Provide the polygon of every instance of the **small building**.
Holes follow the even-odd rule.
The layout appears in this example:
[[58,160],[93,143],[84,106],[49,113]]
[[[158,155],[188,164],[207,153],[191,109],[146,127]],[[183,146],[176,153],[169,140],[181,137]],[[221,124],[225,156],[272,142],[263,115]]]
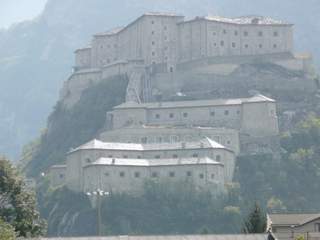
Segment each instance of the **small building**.
[[267,219],[268,217],[268,229],[271,229],[273,234],[275,235],[277,239],[282,240],[288,240],[295,239],[300,236],[304,237],[304,239],[309,240],[320,240],[320,213],[316,213],[314,214],[268,214]]

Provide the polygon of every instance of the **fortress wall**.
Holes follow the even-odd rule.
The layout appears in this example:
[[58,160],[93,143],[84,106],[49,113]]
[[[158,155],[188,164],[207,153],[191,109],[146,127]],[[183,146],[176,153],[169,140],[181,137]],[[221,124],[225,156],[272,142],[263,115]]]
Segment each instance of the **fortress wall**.
[[79,49],[75,51],[75,64],[76,68],[90,68],[92,65],[91,61],[92,59],[91,57],[92,51],[91,47],[86,48],[80,49]]
[[[143,189],[145,180],[150,179],[161,180],[170,182],[189,181],[193,183],[197,189],[200,189],[208,187],[213,193],[218,194],[222,192],[224,188],[224,184],[223,167],[218,165],[189,165],[167,166],[154,166],[150,167],[144,166],[136,167],[138,166],[117,166],[106,165],[102,166],[91,166],[86,168],[84,172],[85,173],[84,177],[85,181],[84,188],[84,192],[96,190],[98,187],[104,191],[120,193],[118,192],[140,193]],[[152,175],[155,171],[159,176],[156,178],[152,178]],[[193,176],[187,177],[187,172],[191,172]],[[170,172],[174,172],[174,177],[170,177]],[[200,174],[204,174],[204,178],[199,178]],[[139,177],[136,177],[135,173],[139,173]],[[125,175],[122,177],[120,176],[120,172]]]
[[251,136],[261,136],[259,137],[268,136],[275,136],[279,134],[278,121],[276,109],[276,103],[265,102],[267,103],[244,103],[242,106],[242,111],[241,132],[248,134]]

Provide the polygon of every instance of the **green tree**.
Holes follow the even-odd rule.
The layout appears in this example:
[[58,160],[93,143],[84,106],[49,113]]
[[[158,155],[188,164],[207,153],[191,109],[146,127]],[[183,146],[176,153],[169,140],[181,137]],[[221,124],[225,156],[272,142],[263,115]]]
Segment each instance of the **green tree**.
[[266,230],[266,224],[267,222],[266,215],[257,203],[256,202],[253,209],[250,213],[244,223],[244,228],[243,226],[242,232],[247,233],[264,233]]
[[23,237],[34,237],[42,235],[44,233],[45,225],[44,221],[41,219],[39,214],[36,208],[35,196],[32,192],[27,190],[24,183],[22,178],[19,174],[17,170],[11,164],[8,160],[3,157],[0,157],[0,216],[6,223],[11,225],[14,229],[17,235]]
[[1,219],[0,220],[0,240],[15,240],[16,238],[15,232],[13,227],[9,224],[5,222]]

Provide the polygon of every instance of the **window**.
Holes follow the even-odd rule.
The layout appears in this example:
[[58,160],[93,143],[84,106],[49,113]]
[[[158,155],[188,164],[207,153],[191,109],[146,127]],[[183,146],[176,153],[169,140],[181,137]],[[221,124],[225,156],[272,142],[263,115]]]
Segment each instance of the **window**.
[[188,117],[188,113],[183,113],[183,117],[187,118]]
[[167,30],[167,26],[164,26],[164,30]]
[[259,31],[258,34],[259,37],[262,37],[263,36],[263,32],[261,31]]
[[263,47],[263,45],[261,44],[259,44],[259,48],[262,49]]
[[124,155],[123,158],[126,159],[129,157],[126,155]]
[[156,114],[155,117],[156,119],[160,119],[160,114]]
[[211,179],[214,179],[215,178],[215,174],[211,174]]
[[248,44],[245,44],[245,45],[246,50],[249,46]]
[[141,143],[147,143],[147,137],[143,137],[142,139],[141,137]]
[[120,172],[119,176],[120,174],[120,177],[123,177],[121,178],[125,177],[125,172]]
[[151,20],[151,24],[154,24],[156,22],[152,21]]
[[276,49],[277,48],[277,44],[273,44],[273,48]]
[[221,160],[221,156],[219,155],[216,156],[216,161],[220,162]]
[[113,156],[112,155],[108,155],[108,158],[113,158]]
[[240,114],[240,110],[237,110],[237,114],[239,115]]
[[273,34],[274,37],[277,37],[279,35],[277,31],[276,30]]
[[225,110],[224,113],[224,115],[229,115],[229,110]]
[[170,118],[174,118],[174,114],[172,113],[170,113],[169,116]]
[[158,173],[157,172],[153,172],[152,174],[152,178],[157,178],[158,177]]
[[103,49],[103,45],[101,45],[100,48]]
[[141,156],[137,156],[137,159],[141,159]]
[[156,42],[152,41],[152,45],[155,45],[155,43]]
[[165,46],[164,49],[166,52],[168,50],[168,46]]
[[213,36],[216,36],[216,32],[213,32]]
[[234,41],[232,44],[233,49],[234,48],[236,47],[236,43]]
[[152,52],[152,56],[155,56],[155,52]]
[[160,159],[160,155],[156,155],[155,158],[156,159]]
[[175,177],[175,172],[170,172],[169,175],[171,177]]
[[315,223],[315,230],[316,232],[320,232],[320,223]]
[[214,44],[214,47],[218,46],[217,45],[216,41]]
[[64,178],[64,174],[59,174],[59,178],[62,179]]
[[109,177],[109,172],[106,172],[104,173],[105,177]]
[[166,41],[168,39],[167,36],[164,36],[164,40]]
[[236,36],[238,35],[238,31],[236,29],[234,32],[235,37]]
[[87,158],[86,161],[87,163],[91,163],[91,159],[89,158]]
[[135,178],[140,178],[140,172],[135,172],[134,174]]
[[197,158],[198,158],[198,154],[196,153],[195,152],[192,156],[192,157]]
[[176,158],[178,158],[178,156],[179,155],[175,154],[171,157]]
[[222,46],[224,46],[224,41],[221,41],[220,44]]
[[210,114],[210,116],[213,116],[211,117],[215,116],[215,112],[213,111],[211,111]]
[[231,141],[228,140],[227,143],[229,146],[231,143]]
[[186,172],[187,177],[191,177],[192,176],[192,172],[191,171],[187,171],[187,174]]
[[150,33],[153,35],[156,33],[153,31]]
[[248,32],[246,31],[242,34],[244,34],[244,36],[248,36]]
[[204,174],[202,172],[200,175],[199,173],[199,178],[202,179],[204,178]]
[[226,29],[223,29],[223,34],[226,34],[227,33]]

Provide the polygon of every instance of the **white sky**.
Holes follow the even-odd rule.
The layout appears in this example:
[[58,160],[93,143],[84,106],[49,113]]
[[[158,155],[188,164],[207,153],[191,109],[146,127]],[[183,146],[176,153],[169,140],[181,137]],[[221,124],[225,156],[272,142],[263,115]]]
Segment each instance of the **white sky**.
[[0,0],[0,28],[6,28],[10,26],[11,24],[25,20],[31,19],[39,15],[43,9],[47,0]]

